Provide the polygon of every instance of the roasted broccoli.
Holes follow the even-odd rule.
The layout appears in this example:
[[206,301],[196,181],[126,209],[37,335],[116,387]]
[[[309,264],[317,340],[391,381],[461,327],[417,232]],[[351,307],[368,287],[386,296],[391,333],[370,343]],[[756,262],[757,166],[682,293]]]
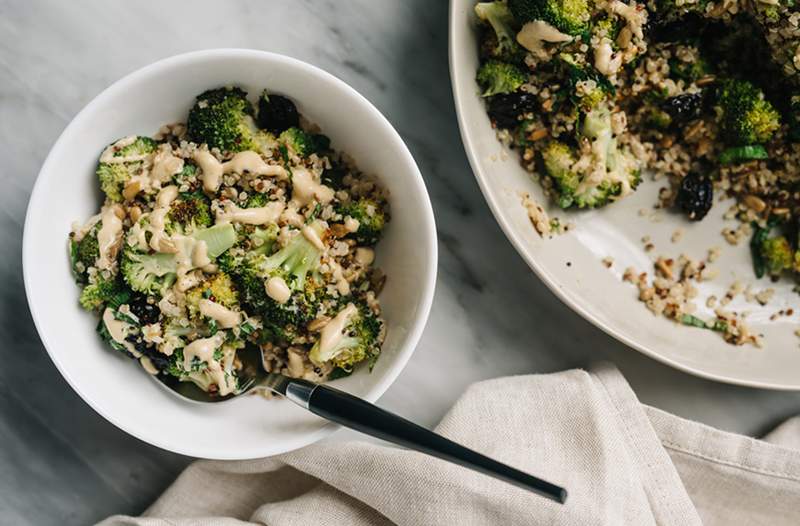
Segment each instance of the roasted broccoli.
[[299,126],[299,115],[295,104],[288,98],[278,95],[269,95],[265,89],[258,100],[258,108],[257,123],[259,127],[275,134],[279,134],[290,128]]
[[189,113],[187,121],[187,133],[189,140],[201,144],[207,144],[209,148],[217,148],[223,152],[236,152],[255,149],[254,136],[256,129],[253,117],[253,107],[247,99],[247,93],[238,87],[211,89],[197,96],[196,101]]
[[82,282],[86,280],[86,272],[90,267],[94,267],[99,256],[99,248],[97,235],[101,226],[99,222],[78,241],[71,238],[69,243],[71,264],[74,275],[77,281]]
[[116,202],[124,201],[123,190],[132,176],[141,172],[144,159],[155,151],[157,147],[156,141],[148,137],[139,136],[120,139],[107,148],[104,153],[111,153],[110,160],[101,158],[96,169],[96,173],[102,190],[109,199]]
[[483,22],[490,25],[492,29],[485,31],[482,42],[482,49],[485,56],[509,62],[521,62],[527,52],[516,42],[516,24],[507,4],[501,1],[478,3],[475,7],[476,16]]
[[167,233],[171,234],[175,233],[188,234],[200,229],[210,227],[214,222],[211,212],[209,199],[202,191],[197,191],[192,193],[186,193],[180,194],[176,200],[171,204],[170,209],[167,215],[167,220],[165,226]]
[[477,81],[483,90],[482,96],[487,97],[503,93],[510,93],[516,91],[527,81],[527,73],[519,67],[511,64],[494,60],[489,60],[482,64],[477,73]]
[[318,134],[311,134],[297,127],[292,127],[282,132],[278,138],[278,142],[284,145],[297,155],[301,157],[306,157],[314,153],[320,153],[326,151],[330,146],[330,140],[326,136]]
[[764,239],[759,248],[761,258],[764,264],[765,271],[770,275],[776,276],[787,270],[793,269],[795,264],[794,250],[786,237],[782,236],[776,236]]
[[197,309],[201,299],[208,299],[214,302],[222,305],[229,309],[237,307],[238,303],[238,294],[229,275],[222,271],[213,275],[200,284],[186,292],[186,301],[191,314],[197,314]]
[[[179,254],[165,253],[145,253],[132,246],[125,244],[123,251],[120,267],[123,278],[132,289],[139,292],[160,296],[175,282],[177,275]],[[197,241],[205,242],[208,257],[212,259],[216,258],[233,246],[236,240],[236,234],[232,224],[226,223],[195,231],[190,237]]]
[[176,279],[176,262],[174,254],[162,253],[148,254],[136,250],[130,246],[126,245],[123,251],[120,267],[121,272],[126,282],[133,290],[147,294],[162,296],[174,283]]
[[183,382],[192,382],[204,391],[217,393],[224,396],[239,391],[239,386],[235,364],[235,353],[237,346],[225,340],[226,332],[221,331],[204,340],[216,348],[211,359],[206,362],[194,355],[190,360],[186,360],[186,348],[175,350],[171,356],[168,364],[163,372],[174,377]]
[[79,303],[84,309],[92,311],[99,311],[106,306],[110,306],[115,309],[121,305],[128,302],[131,296],[130,292],[121,280],[117,278],[107,278],[98,277],[95,281],[86,285],[81,292]]
[[556,65],[566,78],[569,92],[568,97],[574,105],[584,112],[588,112],[615,94],[615,89],[603,75],[599,75],[595,69],[579,63],[573,55],[568,53],[560,53],[556,60]]
[[365,305],[349,303],[338,313],[336,319],[343,317],[342,322],[343,330],[330,342],[317,341],[309,353],[309,359],[316,365],[330,364],[345,371],[351,371],[356,364],[365,360],[374,361],[380,352],[380,337],[382,330],[381,322]]
[[381,237],[387,218],[383,207],[376,201],[362,198],[356,201],[340,206],[337,211],[345,218],[348,216],[358,221],[358,230],[348,235],[360,245],[373,245],[377,243]]
[[592,162],[588,164],[578,162],[578,155],[566,144],[556,141],[551,142],[542,152],[542,159],[546,173],[550,177],[557,195],[557,203],[563,208],[574,206],[581,208],[593,208],[602,206],[618,197],[626,194],[635,189],[640,181],[640,174],[637,162],[630,152],[619,147],[611,129],[611,115],[607,108],[601,107],[586,114],[581,132],[580,142],[585,143],[586,149],[582,155],[592,155]]
[[522,24],[539,20],[547,23],[564,33],[575,36],[587,30],[591,15],[588,0],[509,0],[509,7],[515,19]]
[[266,206],[269,202],[269,196],[265,193],[260,193],[254,192],[249,194],[245,205],[246,208],[256,208]]
[[[319,264],[321,251],[302,234],[297,233],[284,248],[269,256],[257,245],[244,256],[237,258],[223,258],[221,267],[229,273],[238,292],[241,303],[249,310],[262,316],[265,329],[278,338],[285,338],[287,333],[316,317],[320,301],[324,295],[317,284],[314,274]],[[272,278],[283,280],[290,290],[290,297],[284,302],[278,302],[267,293],[266,284]],[[270,238],[261,245],[272,244],[271,232],[265,231],[265,237]],[[318,236],[321,232],[321,226],[314,223],[311,227]]]
[[722,83],[718,90],[718,97],[717,101],[721,117],[720,123],[723,137],[728,144],[736,146],[767,143],[773,134],[780,126],[780,115],[770,102],[765,99],[762,91],[751,83],[741,80],[727,80]]

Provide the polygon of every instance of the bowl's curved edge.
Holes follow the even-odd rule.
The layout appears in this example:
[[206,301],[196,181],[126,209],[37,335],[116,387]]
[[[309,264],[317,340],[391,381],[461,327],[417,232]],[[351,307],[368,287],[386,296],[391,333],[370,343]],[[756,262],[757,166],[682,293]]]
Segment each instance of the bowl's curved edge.
[[615,329],[600,321],[579,303],[573,301],[562,292],[554,278],[542,267],[528,249],[523,239],[516,233],[511,225],[506,219],[502,209],[491,194],[483,167],[476,154],[463,117],[461,100],[464,96],[458,81],[458,74],[454,52],[455,26],[458,22],[456,11],[460,0],[450,0],[448,26],[448,57],[451,85],[460,133],[465,152],[479,187],[496,221],[517,252],[545,285],[557,298],[582,317],[609,335],[628,346],[662,363],[689,374],[706,379],[739,386],[788,391],[800,391],[800,384],[788,384],[753,381],[741,378],[716,374],[693,367],[672,359],[619,333]]
[[402,352],[398,354],[398,365],[363,397],[372,402],[376,401],[396,379],[407,364],[417,345],[428,320],[433,301],[438,263],[435,220],[429,196],[421,173],[413,157],[399,134],[384,115],[367,99],[348,84],[325,70],[291,57],[266,51],[237,48],[217,48],[189,52],[164,58],[127,74],[103,90],[76,114],[59,135],[37,174],[27,206],[23,228],[22,258],[23,282],[29,310],[38,334],[51,360],[61,375],[84,402],[105,419],[119,429],[141,441],[172,452],[192,457],[216,460],[246,460],[271,456],[298,449],[321,440],[339,428],[338,424],[328,423],[316,431],[290,443],[285,447],[271,449],[267,443],[263,454],[255,456],[215,455],[202,454],[189,448],[175,448],[144,437],[127,429],[112,415],[105,411],[84,394],[51,349],[51,343],[45,335],[42,323],[31,300],[31,275],[27,264],[33,241],[26,233],[38,199],[41,176],[55,157],[54,152],[61,147],[61,140],[75,123],[82,119],[99,100],[110,96],[125,83],[134,78],[182,61],[209,55],[251,54],[289,62],[300,67],[308,68],[340,85],[372,110],[391,132],[394,140],[414,170],[416,185],[425,204],[424,222],[429,235],[428,248],[432,260],[423,281],[425,292],[416,322],[409,332]]

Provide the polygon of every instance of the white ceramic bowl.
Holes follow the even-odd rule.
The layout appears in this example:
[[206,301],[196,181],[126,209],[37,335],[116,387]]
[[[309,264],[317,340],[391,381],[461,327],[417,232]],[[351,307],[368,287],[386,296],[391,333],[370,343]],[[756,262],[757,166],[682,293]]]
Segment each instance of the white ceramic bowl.
[[[501,147],[487,115],[474,78],[478,65],[476,21],[473,8],[477,0],[451,0],[449,37],[451,81],[463,142],[476,178],[498,222],[514,246],[534,271],[559,298],[589,321],[626,344],[656,359],[690,373],[724,382],[775,389],[800,389],[800,341],[793,333],[797,326],[796,315],[770,322],[773,313],[790,307],[800,313],[800,302],[789,280],[773,285],[768,279],[754,280],[747,242],[735,247],[727,245],[720,235],[723,227],[737,224],[721,219],[727,203],[716,203],[709,216],[699,223],[691,224],[681,216],[661,211],[658,222],[638,214],[639,209],[651,210],[661,183],[652,181],[649,176],[633,196],[600,210],[566,213],[548,206],[548,212],[576,224],[573,232],[545,241],[535,232],[520,202],[519,192],[529,192],[542,204],[548,203],[539,186],[519,164],[518,153]],[[635,288],[619,279],[628,265],[651,273],[654,254],[685,254],[702,259],[712,244],[722,248],[722,257],[714,264],[720,271],[718,278],[699,285],[701,298],[714,294],[721,299],[733,281],[753,282],[755,289],[776,288],[776,294],[766,307],[745,302],[741,295],[727,307],[731,310],[751,312],[746,323],[764,336],[765,348],[733,347],[710,331],[677,325],[671,321],[653,316],[638,299]],[[650,235],[657,249],[650,254],[644,252],[641,238]],[[698,301],[698,316],[711,319],[714,312]],[[670,238],[678,227],[686,231],[679,243],[672,243]],[[605,268],[600,261],[607,256],[615,257],[612,270]]]
[[209,88],[234,84],[256,95],[263,88],[290,96],[309,120],[320,125],[335,147],[351,154],[364,172],[376,174],[391,194],[392,220],[377,251],[377,263],[389,276],[381,298],[388,331],[381,358],[371,373],[362,368],[350,377],[335,382],[336,386],[374,402],[385,391],[408,362],[424,327],[432,301],[437,263],[436,233],[431,205],[420,173],[408,149],[390,124],[372,104],[343,82],[324,71],[294,59],[265,52],[233,49],[196,52],[165,59],[131,74],[106,89],[75,117],[55,144],[41,170],[29,204],[24,233],[23,260],[25,285],[31,312],[41,338],[56,366],[79,395],[105,418],[127,432],[158,447],[196,457],[220,459],[249,459],[277,454],[307,445],[330,433],[335,427],[286,401],[251,396],[220,404],[202,405],[183,401],[165,391],[133,362],[108,349],[95,334],[96,317],[81,310],[77,303],[78,290],[69,272],[66,242],[71,223],[96,213],[101,201],[94,170],[100,150],[111,141],[132,133],[151,135],[166,123],[184,120],[196,94]]

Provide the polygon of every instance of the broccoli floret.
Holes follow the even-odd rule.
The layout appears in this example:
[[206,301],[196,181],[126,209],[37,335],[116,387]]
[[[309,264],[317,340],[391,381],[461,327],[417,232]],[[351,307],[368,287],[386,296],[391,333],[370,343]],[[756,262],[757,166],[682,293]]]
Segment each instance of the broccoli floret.
[[166,225],[165,226],[167,233],[171,234],[176,233],[187,234],[202,228],[210,227],[214,221],[211,212],[209,198],[201,191],[190,193],[182,193],[178,197],[171,205],[167,217]]
[[[282,277],[292,290],[302,290],[306,284],[306,279],[310,273],[315,272],[319,264],[321,251],[301,233],[293,237],[286,246],[271,256],[263,258],[257,262],[260,273],[266,277]],[[322,235],[322,227],[318,221],[309,227],[318,235]]]
[[594,68],[588,68],[578,63],[573,55],[566,53],[561,53],[557,60],[557,66],[566,78],[571,102],[583,112],[589,112],[615,93],[615,89],[603,75],[599,75]]
[[74,275],[77,281],[81,282],[85,281],[87,269],[95,266],[97,258],[99,257],[99,246],[97,236],[100,227],[100,223],[98,223],[78,241],[70,238],[70,258]]
[[260,193],[254,192],[249,194],[245,206],[247,208],[256,208],[266,206],[269,202],[269,196],[265,193]]
[[551,177],[558,194],[558,205],[562,208],[568,208],[574,204],[575,194],[581,179],[573,170],[573,166],[576,160],[571,147],[559,141],[551,141],[542,152],[542,160],[547,174]]
[[762,91],[751,83],[741,80],[728,80],[723,82],[718,91],[718,102],[721,114],[721,126],[724,139],[731,145],[745,145],[760,144],[768,142],[774,133],[780,126],[780,115],[770,102],[765,99]]
[[349,238],[355,239],[358,244],[371,246],[377,243],[381,237],[386,223],[386,213],[382,205],[373,199],[362,198],[356,201],[340,206],[337,211],[344,217],[349,216],[358,221],[359,225],[357,231],[348,235]]
[[329,149],[330,145],[330,141],[326,136],[318,134],[310,134],[297,127],[293,127],[282,132],[278,138],[278,142],[284,145],[300,157],[307,157],[313,153],[320,153]]
[[253,107],[247,99],[247,93],[238,87],[232,88],[219,88],[206,91],[198,96],[194,105],[189,113],[187,121],[187,134],[190,140],[199,144],[207,144],[209,148],[217,148],[223,152],[235,152],[257,149],[253,139],[255,131],[255,124],[253,118]]
[[478,70],[476,78],[478,83],[483,89],[482,97],[486,97],[503,93],[510,93],[519,89],[527,81],[527,75],[525,71],[515,65],[494,60],[489,60],[481,65]]
[[669,129],[672,123],[672,118],[669,113],[659,108],[650,108],[646,115],[645,122],[651,127],[663,131]]
[[677,58],[670,59],[669,66],[671,76],[685,81],[691,83],[709,74],[711,70],[707,62],[702,57],[698,57],[691,62],[686,62]]
[[151,254],[140,252],[126,245],[123,251],[120,269],[123,277],[126,282],[133,290],[147,294],[162,296],[174,283],[176,279],[176,262],[174,254],[162,253]]
[[380,352],[380,335],[382,331],[382,322],[365,305],[350,303],[337,314],[337,318],[341,316],[345,318],[344,329],[333,345],[323,348],[320,339],[314,344],[308,356],[311,362],[319,366],[328,363],[345,371],[351,371],[356,364],[368,359],[373,363]]
[[[313,275],[319,264],[321,252],[302,234],[296,234],[286,246],[271,256],[265,255],[266,251],[256,244],[245,256],[237,258],[228,257],[221,260],[221,268],[230,274],[242,304],[247,310],[262,316],[265,330],[280,339],[287,339],[296,329],[316,317],[321,299],[324,295]],[[289,300],[283,303],[277,302],[267,294],[265,286],[269,278],[281,278],[289,286],[291,293]],[[270,247],[274,239],[274,232],[266,231],[263,235],[269,239]],[[322,227],[317,223],[310,226],[319,236]]]
[[[218,393],[225,395],[238,392],[239,386],[235,364],[236,345],[225,342],[226,333],[220,331],[208,339],[216,349],[210,363],[194,357],[188,364],[183,349],[178,349],[173,352],[163,372],[183,382],[191,382],[204,391]],[[220,376],[226,385],[222,386],[218,385],[218,380]]]
[[509,7],[515,19],[522,24],[533,21],[540,20],[548,23],[560,31],[573,36],[578,35],[587,30],[591,14],[588,0],[509,0]]
[[591,163],[577,163],[578,157],[568,145],[556,141],[549,144],[542,152],[542,159],[546,173],[551,179],[556,191],[558,204],[563,208],[574,206],[581,208],[593,208],[602,206],[636,188],[641,180],[637,162],[630,152],[620,149],[612,133],[610,113],[607,108],[602,107],[588,113],[584,118],[584,122],[581,132],[581,142],[589,141],[587,145],[591,152]]
[[[176,254],[166,253],[145,253],[127,244],[123,250],[122,261],[120,267],[122,275],[128,285],[135,291],[159,296],[163,296],[167,289],[172,286],[177,277],[177,259]],[[191,236],[194,240],[205,242],[208,257],[212,259],[216,258],[234,245],[236,241],[236,233],[234,228],[229,222],[208,228],[195,231]]]
[[616,46],[616,40],[622,27],[622,24],[619,19],[612,17],[604,17],[593,23],[593,33],[600,38],[605,37],[611,40],[614,46]]
[[99,311],[107,305],[115,309],[121,305],[128,302],[131,296],[130,292],[121,280],[116,278],[105,279],[98,277],[96,281],[85,286],[81,292],[79,303],[84,309],[92,311]]
[[290,128],[299,126],[299,114],[295,104],[288,98],[278,95],[269,95],[265,89],[259,98],[258,105],[258,113],[257,122],[260,128],[276,134],[278,134]]
[[760,254],[764,264],[766,272],[771,275],[776,276],[787,270],[794,268],[794,252],[787,238],[783,236],[777,236],[763,240],[760,246]]
[[196,307],[201,299],[208,299],[229,308],[235,308],[238,304],[238,296],[230,276],[224,272],[218,272],[199,285],[187,291],[186,296],[187,303],[191,306]]
[[155,151],[158,145],[156,141],[148,137],[138,136],[132,140],[128,138],[120,139],[108,147],[112,149],[112,158],[119,160],[112,162],[98,162],[96,173],[102,190],[109,199],[116,202],[122,202],[124,198],[122,192],[125,186],[132,176],[141,172],[144,158]]
[[513,16],[506,3],[501,1],[483,2],[476,4],[475,13],[481,21],[491,26],[491,32],[487,31],[484,34],[482,47],[486,56],[510,62],[521,62],[527,52],[516,42],[516,26]]

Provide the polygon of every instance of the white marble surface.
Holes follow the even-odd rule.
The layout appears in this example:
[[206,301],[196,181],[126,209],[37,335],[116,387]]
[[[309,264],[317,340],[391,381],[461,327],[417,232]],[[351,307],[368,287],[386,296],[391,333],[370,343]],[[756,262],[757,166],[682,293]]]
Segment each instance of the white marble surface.
[[[0,338],[0,504],[0,523],[20,525],[85,524],[114,512],[136,513],[142,510],[190,460],[151,447],[125,435],[88,408],[59,376],[38,340],[25,303],[20,262],[23,217],[30,190],[42,161],[61,130],[83,105],[114,80],[157,59],[191,50],[216,47],[246,47],[288,54],[327,69],[359,90],[392,121],[416,157],[431,193],[439,228],[440,254],[439,282],[431,318],[415,357],[380,403],[425,425],[435,424],[466,386],[477,380],[503,375],[555,371],[607,359],[619,364],[643,402],[729,430],[757,435],[800,409],[800,394],[771,392],[714,384],[674,371],[625,348],[568,310],[533,276],[503,236],[483,202],[464,155],[453,110],[447,69],[446,2],[373,0],[325,1],[90,1],[0,0],[0,248]],[[337,441],[355,436],[343,431],[333,435]]]

